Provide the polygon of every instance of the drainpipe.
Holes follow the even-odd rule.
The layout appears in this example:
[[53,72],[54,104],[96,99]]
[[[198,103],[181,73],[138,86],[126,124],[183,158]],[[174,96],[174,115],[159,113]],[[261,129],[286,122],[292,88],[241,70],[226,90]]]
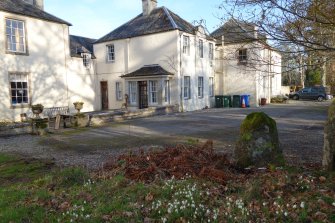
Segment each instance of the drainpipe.
[[226,93],[225,86],[226,88],[225,81],[225,70],[224,70],[226,66],[225,67],[224,60],[224,37],[223,35],[221,40],[222,48],[221,54],[222,75],[222,92],[223,90],[222,94],[225,94]]
[[183,99],[184,101],[183,94],[183,86],[184,88],[183,83],[184,85],[183,81],[182,64],[182,38],[183,32],[180,32],[179,30],[179,46],[180,44],[179,51],[179,57],[180,59],[179,64],[180,84],[181,88],[180,97],[180,103],[181,107],[180,110],[183,114],[184,110],[184,106]]
[[[64,50],[64,61],[65,75],[66,93],[66,98],[68,107],[70,107],[69,94],[68,77],[68,70],[67,53],[67,48],[69,51],[70,45],[70,43],[69,41],[68,43],[66,47],[66,36],[69,38],[67,38],[70,42],[69,31],[69,27],[67,25],[62,25],[63,31]],[[65,31],[65,26],[67,26],[68,31],[66,35],[65,35],[66,29]]]

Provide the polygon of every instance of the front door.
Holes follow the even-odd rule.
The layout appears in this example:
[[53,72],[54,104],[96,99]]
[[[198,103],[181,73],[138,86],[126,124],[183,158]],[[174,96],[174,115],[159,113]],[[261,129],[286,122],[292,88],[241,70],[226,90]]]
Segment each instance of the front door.
[[138,82],[139,90],[139,108],[142,109],[148,108],[148,90],[147,81],[140,81]]
[[107,110],[109,109],[108,92],[108,83],[105,81],[101,82],[100,81],[101,89],[101,96],[102,110]]

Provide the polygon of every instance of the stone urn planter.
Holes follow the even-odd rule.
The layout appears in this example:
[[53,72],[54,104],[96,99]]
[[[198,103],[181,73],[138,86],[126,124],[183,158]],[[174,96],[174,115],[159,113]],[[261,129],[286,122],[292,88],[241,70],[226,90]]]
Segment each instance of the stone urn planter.
[[44,119],[41,119],[37,118],[32,120],[33,128],[33,134],[40,135],[38,136],[43,136],[48,134],[48,120]]
[[43,111],[44,107],[42,104],[35,104],[37,105],[32,105],[31,107],[32,111],[36,118],[40,118],[39,114],[40,115]]
[[83,104],[85,103],[82,102],[74,102],[73,104],[76,110],[78,111],[77,114],[80,114],[80,110],[83,108]]

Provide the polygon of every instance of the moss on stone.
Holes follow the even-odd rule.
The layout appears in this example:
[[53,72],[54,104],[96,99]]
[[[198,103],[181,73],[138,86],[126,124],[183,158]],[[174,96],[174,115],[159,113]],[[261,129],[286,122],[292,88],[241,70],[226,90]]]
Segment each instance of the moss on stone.
[[44,129],[48,127],[48,121],[46,120],[41,119],[37,119],[33,122],[35,122],[35,125],[37,129]]
[[241,125],[240,132],[240,137],[237,143],[235,151],[235,155],[238,165],[242,167],[245,167],[253,165],[257,166],[276,165],[284,165],[284,158],[282,152],[279,147],[279,143],[277,127],[275,120],[271,118],[263,112],[256,112],[248,115]]
[[335,170],[335,119],[335,99],[330,106],[328,112],[328,119],[325,126],[324,135],[324,139],[323,158],[323,165],[326,170],[333,171]]
[[328,120],[334,120],[335,118],[335,98],[329,108],[328,113]]

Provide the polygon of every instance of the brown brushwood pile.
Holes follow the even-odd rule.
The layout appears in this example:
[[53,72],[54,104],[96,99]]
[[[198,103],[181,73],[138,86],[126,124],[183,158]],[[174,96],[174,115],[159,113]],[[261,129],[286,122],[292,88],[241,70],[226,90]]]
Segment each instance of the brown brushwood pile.
[[119,157],[116,162],[108,162],[104,165],[103,172],[118,173],[122,172],[128,179],[145,182],[151,182],[157,179],[168,179],[172,177],[180,179],[188,175],[194,177],[198,177],[212,180],[224,184],[227,179],[232,175],[232,166],[230,162],[224,154],[215,153],[213,147],[213,141],[208,141],[202,146],[192,146],[178,145],[174,147],[169,147],[159,151],[153,151],[145,153],[143,151],[139,154],[124,154]]

